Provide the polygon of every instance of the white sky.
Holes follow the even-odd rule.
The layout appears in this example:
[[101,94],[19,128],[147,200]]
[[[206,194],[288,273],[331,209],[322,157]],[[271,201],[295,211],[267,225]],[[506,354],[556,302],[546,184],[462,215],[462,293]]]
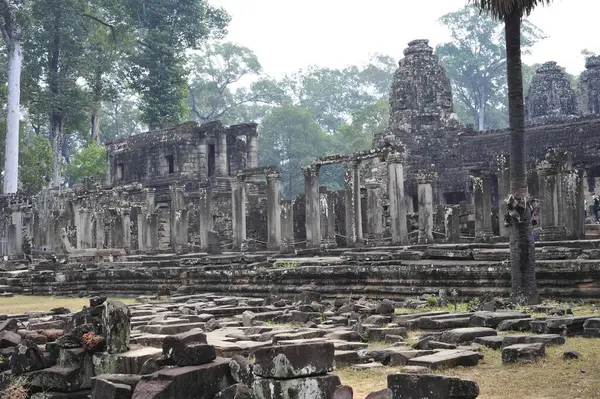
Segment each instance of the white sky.
[[[256,53],[266,73],[275,78],[311,65],[338,68],[367,61],[372,53],[382,53],[400,59],[408,42],[415,39],[429,39],[432,47],[448,40],[448,32],[436,21],[444,14],[454,11],[467,4],[466,0],[209,0],[213,4],[225,8],[232,17],[226,40],[248,47]],[[580,52],[585,48],[594,51],[600,51],[600,42],[597,38],[598,18],[600,14],[600,0],[556,0],[549,6],[538,7],[529,20],[543,30],[548,37],[534,46],[531,55],[523,59],[527,64],[555,60],[572,74],[579,74],[584,68],[584,59]]]

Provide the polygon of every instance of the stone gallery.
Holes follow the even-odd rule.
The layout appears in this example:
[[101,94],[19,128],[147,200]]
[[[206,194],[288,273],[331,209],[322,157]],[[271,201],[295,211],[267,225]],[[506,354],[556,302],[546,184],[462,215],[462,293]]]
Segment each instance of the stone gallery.
[[[507,297],[510,291],[508,232],[504,222],[509,185],[509,131],[478,132],[459,123],[454,115],[450,82],[427,40],[415,40],[406,47],[390,91],[390,120],[388,130],[375,134],[371,150],[324,157],[304,166],[305,195],[282,199],[282,177],[278,166],[259,166],[257,124],[189,123],[169,129],[149,132],[109,143],[106,181],[88,180],[82,187],[46,189],[36,197],[1,196],[0,236],[4,239],[5,268],[0,277],[0,291],[21,294],[94,297],[84,311],[73,313],[64,308],[35,314],[7,315],[0,324],[0,368],[5,382],[18,375],[26,379],[38,398],[222,398],[309,399],[352,398],[352,389],[343,386],[333,370],[340,367],[410,366],[405,372],[388,376],[388,389],[372,394],[371,398],[476,398],[480,390],[474,381],[427,374],[430,369],[476,365],[482,357],[477,345],[501,350],[503,362],[531,361],[544,356],[545,346],[563,344],[565,334],[600,337],[600,319],[557,314],[554,308],[538,308],[549,316],[534,319],[528,314],[489,300],[470,312],[393,313],[396,308],[426,306],[427,300],[407,299],[435,293],[443,303],[481,297]],[[540,297],[568,300],[600,300],[600,228],[586,222],[584,202],[600,182],[600,57],[590,57],[580,81],[581,93],[575,93],[562,69],[551,61],[538,68],[526,97],[528,185],[537,206],[536,271]],[[319,172],[333,163],[345,167],[345,189],[339,192],[320,185]],[[104,297],[139,297],[140,304],[128,306]],[[409,330],[424,331],[415,345],[405,342]],[[377,351],[368,349],[368,342],[387,342],[390,348]],[[522,331],[523,335],[498,335],[498,331]]]

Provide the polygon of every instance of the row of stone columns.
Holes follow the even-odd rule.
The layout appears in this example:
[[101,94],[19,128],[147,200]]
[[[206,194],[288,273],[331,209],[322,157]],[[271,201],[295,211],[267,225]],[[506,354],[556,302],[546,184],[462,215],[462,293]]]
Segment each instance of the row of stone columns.
[[[220,131],[217,136],[216,146],[215,171],[216,178],[225,178],[229,177],[229,160],[227,136],[227,131]],[[246,169],[249,169],[258,167],[258,136],[256,131],[246,134]],[[200,180],[208,179],[208,146],[205,138],[200,140],[199,151],[199,164]]]

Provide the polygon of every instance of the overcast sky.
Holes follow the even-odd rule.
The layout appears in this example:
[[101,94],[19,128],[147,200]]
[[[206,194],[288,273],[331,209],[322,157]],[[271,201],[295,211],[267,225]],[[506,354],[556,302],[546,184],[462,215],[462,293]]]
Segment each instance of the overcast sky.
[[[414,39],[429,39],[432,47],[448,40],[449,33],[436,22],[444,14],[454,11],[467,4],[465,0],[239,0],[209,0],[212,4],[222,6],[233,17],[228,29],[227,40],[249,47],[256,53],[266,73],[275,78],[311,65],[339,68],[366,61],[372,53],[384,53],[399,59],[403,56],[402,52],[408,42]],[[548,38],[538,43],[533,49],[532,55],[525,58],[525,62],[532,63],[554,60],[573,74],[580,73],[584,68],[584,60],[580,53],[585,48],[594,51],[600,51],[600,41],[597,34],[600,0],[555,0],[550,6],[538,7],[529,19],[545,32]]]

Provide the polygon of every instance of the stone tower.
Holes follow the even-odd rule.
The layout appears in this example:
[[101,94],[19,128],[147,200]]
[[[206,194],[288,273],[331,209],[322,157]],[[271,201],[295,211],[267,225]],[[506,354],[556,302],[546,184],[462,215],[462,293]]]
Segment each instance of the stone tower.
[[553,61],[545,63],[537,69],[532,79],[525,101],[527,120],[529,122],[536,122],[550,118],[554,119],[577,115],[577,100],[575,92],[571,86],[571,82],[562,68]]
[[586,63],[586,70],[581,73],[579,82],[580,104],[580,111],[583,115],[596,114],[600,114],[600,55],[587,58]]
[[446,75],[445,69],[440,65],[438,58],[428,44],[428,40],[415,40],[410,42],[404,52],[405,57],[399,62],[399,67],[395,74],[390,93],[390,120],[389,131],[396,135],[400,132],[412,133],[443,128],[453,119],[453,112],[452,91],[450,82]]

